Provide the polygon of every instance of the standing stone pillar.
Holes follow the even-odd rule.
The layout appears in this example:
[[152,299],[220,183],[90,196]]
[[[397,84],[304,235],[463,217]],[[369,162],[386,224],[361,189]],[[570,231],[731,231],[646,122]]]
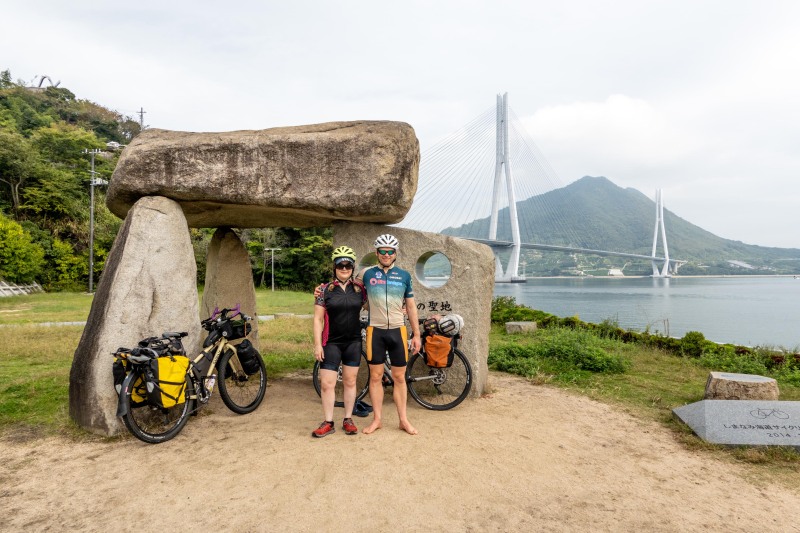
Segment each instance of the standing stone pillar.
[[249,338],[255,347],[259,347],[255,289],[249,255],[244,245],[236,233],[231,228],[223,227],[216,230],[208,246],[205,285],[201,309],[202,319],[210,316],[216,306],[220,308],[231,308],[239,302],[242,312],[253,317],[253,330]]
[[180,206],[172,200],[162,197],[143,197],[134,204],[118,234],[105,265],[82,337],[75,353],[70,374],[69,402],[70,416],[82,427],[92,432],[108,436],[118,433],[123,426],[116,416],[117,397],[112,378],[112,354],[119,346],[132,347],[142,338],[159,335],[166,331],[187,331],[190,335],[182,340],[189,354],[197,353],[200,343],[196,265],[187,223]]
[[[374,224],[343,222],[335,222],[334,227],[334,246],[348,245],[356,251],[360,267],[378,263],[373,245],[376,237],[385,233],[393,234],[399,239],[400,246],[396,265],[412,274],[413,288],[419,316],[423,318],[435,314],[455,313],[461,315],[465,322],[462,341],[458,347],[470,361],[473,371],[474,382],[471,394],[475,396],[480,395],[485,388],[488,374],[488,340],[490,328],[495,269],[495,257],[488,246],[462,239],[436,234]],[[425,265],[437,252],[443,254],[450,263],[450,278],[441,286],[436,286],[441,280],[425,279]]]

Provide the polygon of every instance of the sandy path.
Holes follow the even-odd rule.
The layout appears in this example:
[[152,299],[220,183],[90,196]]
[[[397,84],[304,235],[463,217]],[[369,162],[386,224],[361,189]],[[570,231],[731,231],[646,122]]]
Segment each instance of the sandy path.
[[[252,415],[236,416],[217,401],[201,417],[193,418],[177,439],[154,447],[132,439],[75,443],[57,437],[27,442],[0,441],[0,504],[4,510],[1,531],[214,530],[237,531],[488,531],[800,531],[800,496],[779,486],[758,487],[745,480],[746,469],[682,449],[667,430],[591,400],[501,374],[491,374],[493,394],[444,413],[426,411],[410,401],[409,415],[421,434],[413,438],[396,429],[396,413],[389,402],[383,429],[372,435],[346,436],[341,429],[324,439],[311,439],[310,432],[320,420],[320,406],[307,375],[272,381],[265,404]],[[367,419],[355,419],[361,428]]]

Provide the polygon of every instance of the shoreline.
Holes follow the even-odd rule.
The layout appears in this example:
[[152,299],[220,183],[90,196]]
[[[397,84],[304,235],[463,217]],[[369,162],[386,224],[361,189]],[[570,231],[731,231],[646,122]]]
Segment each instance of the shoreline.
[[789,278],[800,279],[800,275],[794,274],[777,274],[773,275],[759,274],[730,274],[728,275],[675,275],[668,277],[638,276],[546,276],[528,276],[524,279],[617,279],[674,279],[707,278]]

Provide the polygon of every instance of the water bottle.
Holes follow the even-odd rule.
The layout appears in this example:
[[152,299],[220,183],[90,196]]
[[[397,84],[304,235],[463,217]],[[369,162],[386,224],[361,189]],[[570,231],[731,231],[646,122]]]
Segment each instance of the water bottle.
[[213,388],[215,384],[216,378],[216,374],[211,374],[213,375],[208,378],[207,387],[209,398],[213,390]]

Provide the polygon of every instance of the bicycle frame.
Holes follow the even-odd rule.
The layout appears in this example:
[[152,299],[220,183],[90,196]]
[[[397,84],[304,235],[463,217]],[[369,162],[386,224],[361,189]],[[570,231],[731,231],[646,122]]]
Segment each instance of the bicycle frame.
[[[212,391],[207,386],[209,380],[214,377],[218,361],[226,349],[231,349],[235,355],[237,349],[224,337],[220,337],[217,341],[202,350],[191,362],[188,372],[193,385],[193,391],[188,398],[197,400],[202,404],[208,403]],[[229,362],[233,370],[237,374],[242,371],[238,356],[234,355]],[[199,368],[201,363],[204,359],[208,360],[208,354],[213,353],[208,368],[204,375]]]

